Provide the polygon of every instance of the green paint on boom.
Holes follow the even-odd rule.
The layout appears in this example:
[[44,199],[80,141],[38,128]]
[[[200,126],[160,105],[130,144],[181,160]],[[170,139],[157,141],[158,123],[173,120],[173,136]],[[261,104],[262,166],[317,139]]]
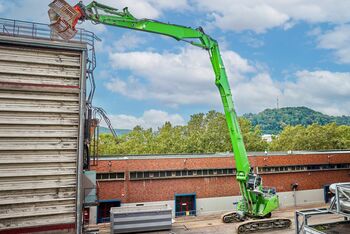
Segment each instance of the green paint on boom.
[[[164,23],[148,19],[136,19],[125,7],[122,11],[93,1],[93,2],[86,6],[81,2],[72,9],[78,13],[78,20],[90,20],[96,23],[101,23],[107,25],[158,34],[168,36],[180,41],[184,41],[208,51],[210,59],[215,75],[215,83],[219,90],[231,139],[236,167],[236,178],[239,183],[241,193],[243,198],[237,205],[238,212],[234,211],[224,215],[223,222],[240,221],[244,220],[248,217],[261,218],[270,216],[272,211],[278,208],[279,204],[278,197],[273,191],[264,189],[263,190],[261,177],[253,173],[250,166],[234,106],[230,87],[222,58],[220,54],[219,46],[216,40],[205,34],[202,28],[196,29],[179,25]],[[77,20],[74,19],[70,21],[75,23],[67,23],[69,29],[74,31]],[[62,21],[68,17],[60,12],[56,12]],[[64,0],[55,0],[62,2]]]

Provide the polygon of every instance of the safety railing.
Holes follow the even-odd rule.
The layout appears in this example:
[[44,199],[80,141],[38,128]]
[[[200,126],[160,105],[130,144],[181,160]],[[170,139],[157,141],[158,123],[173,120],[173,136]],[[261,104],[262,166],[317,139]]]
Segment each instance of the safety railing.
[[[336,191],[332,191],[335,195],[332,200],[330,206],[330,211],[338,214],[346,216],[350,219],[350,183],[338,183],[340,184],[335,184],[333,189]],[[331,184],[330,189],[332,189],[332,185]]]
[[[19,20],[0,18],[0,34],[5,35],[16,37],[22,37],[40,39],[45,39],[59,41],[65,41],[59,37],[53,30],[51,30],[48,24],[39,23]],[[101,40],[92,32],[88,31],[84,29],[79,28],[77,33],[73,39],[69,40],[75,42],[86,43],[91,46],[94,46],[96,40]]]

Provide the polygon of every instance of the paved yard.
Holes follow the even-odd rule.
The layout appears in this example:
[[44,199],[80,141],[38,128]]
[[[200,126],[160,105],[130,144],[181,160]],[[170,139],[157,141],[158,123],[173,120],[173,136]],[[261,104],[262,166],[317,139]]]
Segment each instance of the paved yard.
[[[236,233],[237,224],[225,224],[221,222],[220,217],[220,213],[215,215],[204,215],[196,217],[185,217],[177,218],[174,223],[172,229],[167,231],[151,232],[147,232],[147,234],[211,234],[215,233],[222,234],[229,234]],[[286,209],[282,209],[278,211],[274,212],[273,217],[281,217],[288,218],[292,220],[292,224],[291,228],[287,230],[283,230],[283,234],[295,234],[294,213],[297,208],[299,210],[311,208],[310,206],[307,207],[301,207]],[[309,220],[312,222],[325,222],[343,220],[338,217],[334,216],[318,216],[313,220]],[[109,224],[100,224],[99,226],[101,234],[105,234],[109,233]],[[258,232],[261,233],[282,233],[278,230],[273,232]],[[311,206],[314,207],[325,207],[322,204],[317,206]]]

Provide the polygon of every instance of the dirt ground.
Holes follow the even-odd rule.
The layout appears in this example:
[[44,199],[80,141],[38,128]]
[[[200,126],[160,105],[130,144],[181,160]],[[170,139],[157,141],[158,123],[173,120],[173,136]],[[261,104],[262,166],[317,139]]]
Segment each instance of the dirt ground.
[[[236,233],[237,224],[225,224],[221,222],[220,218],[221,214],[217,214],[213,215],[202,215],[196,217],[192,216],[176,218],[171,230],[165,231],[151,232],[147,232],[144,234],[211,234],[215,233],[222,234],[231,234]],[[323,203],[317,206],[307,206],[285,209],[281,209],[278,211],[274,212],[273,216],[274,218],[279,217],[288,218],[292,220],[292,225],[290,229],[265,232],[258,232],[261,233],[272,233],[295,234],[295,229],[294,218],[295,210],[304,210],[304,209],[325,207]],[[310,224],[315,223],[328,222],[339,221],[344,219],[342,217],[338,217],[334,215],[324,215],[320,216],[316,216],[314,219],[310,219]],[[104,234],[110,233],[110,227],[108,223],[104,224],[99,224],[99,233]]]

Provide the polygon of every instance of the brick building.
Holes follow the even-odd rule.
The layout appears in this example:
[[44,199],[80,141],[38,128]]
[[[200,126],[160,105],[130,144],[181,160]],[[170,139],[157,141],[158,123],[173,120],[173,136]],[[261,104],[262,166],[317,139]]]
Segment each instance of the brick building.
[[[174,215],[195,214],[210,212],[229,210],[234,208],[233,202],[237,201],[239,197],[239,188],[235,178],[235,163],[231,154],[215,154],[213,155],[160,155],[113,157],[104,157],[100,158],[97,165],[92,166],[91,170],[96,170],[97,176],[99,205],[97,209],[90,208],[90,217],[95,218],[100,222],[107,220],[110,207],[126,204],[133,204],[137,205],[159,203],[166,203],[173,207]],[[328,186],[332,183],[349,181],[350,163],[350,151],[333,151],[327,152],[249,153],[249,159],[254,171],[262,176],[264,186],[275,187],[280,197],[281,206],[288,206],[296,204],[319,203],[324,201]],[[298,184],[297,190],[294,195],[291,186],[294,182]]]

